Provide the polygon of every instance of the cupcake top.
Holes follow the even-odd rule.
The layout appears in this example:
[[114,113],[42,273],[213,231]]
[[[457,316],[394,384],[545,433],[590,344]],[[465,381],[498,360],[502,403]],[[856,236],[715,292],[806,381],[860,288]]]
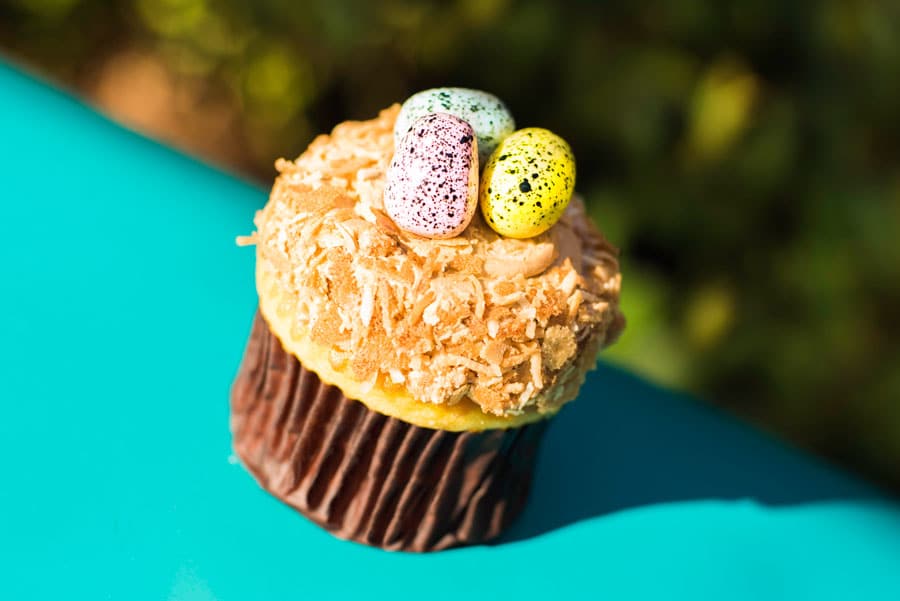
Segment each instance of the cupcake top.
[[[320,135],[296,161],[280,160],[275,164],[279,172],[266,207],[255,216],[256,231],[246,242],[257,244],[258,281],[272,281],[289,303],[285,312],[293,333],[301,334],[325,352],[332,368],[368,389],[400,389],[419,402],[443,405],[475,403],[487,414],[504,417],[533,413],[550,413],[574,397],[597,349],[616,340],[625,322],[618,308],[620,281],[617,252],[587,220],[581,200],[574,196],[557,223],[541,234],[522,240],[496,234],[478,211],[459,236],[441,239],[426,238],[401,230],[384,210],[385,178],[395,152],[394,126],[400,106],[394,105],[372,120],[339,124],[330,135]],[[271,291],[259,288],[261,299]]]

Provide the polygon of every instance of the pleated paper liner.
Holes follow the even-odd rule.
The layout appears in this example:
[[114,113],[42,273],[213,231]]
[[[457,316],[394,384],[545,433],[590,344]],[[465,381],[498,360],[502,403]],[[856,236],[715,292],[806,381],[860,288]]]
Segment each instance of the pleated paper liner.
[[521,510],[526,500],[538,446],[545,428],[545,420],[513,429],[475,432],[449,432],[420,427],[371,411],[362,403],[346,398],[338,387],[325,384],[284,348],[258,312],[241,367],[232,390],[231,425],[237,454],[262,487],[338,537],[387,549],[423,552],[482,542],[497,537]]

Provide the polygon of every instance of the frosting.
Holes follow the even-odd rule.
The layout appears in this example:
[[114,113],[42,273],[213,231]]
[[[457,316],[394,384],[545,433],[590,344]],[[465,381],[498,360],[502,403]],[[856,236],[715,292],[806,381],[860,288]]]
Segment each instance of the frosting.
[[[576,196],[558,223],[544,233],[526,240],[503,238],[488,227],[478,213],[462,234],[450,239],[428,240],[400,231],[383,211],[384,177],[393,153],[392,130],[398,109],[396,104],[371,121],[342,123],[328,136],[320,135],[296,161],[278,160],[279,174],[266,207],[256,215],[257,232],[248,241],[256,244],[258,262],[294,297],[293,320],[298,331],[307,332],[313,342],[330,350],[331,364],[369,387],[400,387],[418,401],[447,405],[470,400],[492,415],[509,416],[528,411],[551,412],[573,397],[596,349],[615,340],[625,323],[618,307],[620,280],[616,250],[590,225]],[[579,358],[580,353],[592,353],[589,362]]]

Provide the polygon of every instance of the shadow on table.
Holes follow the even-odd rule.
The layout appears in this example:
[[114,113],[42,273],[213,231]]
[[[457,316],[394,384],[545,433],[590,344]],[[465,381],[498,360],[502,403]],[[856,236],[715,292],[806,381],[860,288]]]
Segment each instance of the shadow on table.
[[877,498],[876,489],[785,445],[759,431],[693,399],[665,391],[613,367],[602,365],[588,377],[577,402],[566,407],[551,423],[541,449],[530,498],[523,514],[499,543],[529,538],[570,524],[626,508],[682,500],[751,498],[768,505],[784,505],[836,499]]

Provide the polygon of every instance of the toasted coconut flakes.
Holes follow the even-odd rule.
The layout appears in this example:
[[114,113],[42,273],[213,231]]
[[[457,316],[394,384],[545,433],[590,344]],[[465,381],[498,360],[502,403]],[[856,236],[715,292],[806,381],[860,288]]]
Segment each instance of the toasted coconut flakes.
[[521,407],[525,405],[532,397],[536,390],[533,382],[527,382],[524,391],[518,395],[518,401],[517,405]]
[[519,294],[521,291],[511,282],[507,280],[503,280],[494,285],[492,292],[496,295],[503,297]]
[[432,326],[437,325],[440,321],[438,314],[438,309],[440,301],[436,300],[427,306],[423,312],[422,317],[423,321],[427,324]]
[[271,248],[267,248],[266,250],[260,250],[261,246],[257,245],[258,258],[266,261],[271,265],[274,270],[286,273],[290,273],[291,269],[291,263],[289,257],[283,253]]
[[340,234],[343,239],[344,244],[342,245],[350,252],[354,252],[358,250],[358,246],[354,238],[345,225],[340,222],[336,222],[336,231]]
[[371,209],[376,218],[376,224],[386,232],[395,235],[399,235],[402,233],[387,214],[380,210],[376,209]]
[[530,354],[518,352],[513,354],[509,354],[502,360],[501,367],[505,369],[517,366],[523,363],[530,358]]
[[337,307],[331,305],[326,311],[322,312],[314,322],[310,334],[313,341],[319,344],[330,346],[339,342],[345,336],[341,331],[341,319]]
[[487,323],[487,327],[488,335],[492,338],[496,338],[499,332],[500,326],[499,322],[495,320],[489,320]]
[[576,316],[581,304],[583,298],[583,294],[581,290],[576,290],[569,298],[567,302],[568,317],[572,321]]
[[521,291],[517,291],[512,293],[505,296],[496,296],[493,298],[493,302],[498,305],[503,306],[507,306],[512,305],[518,302],[524,298],[524,295]]
[[486,411],[490,413],[502,413],[507,403],[508,396],[499,391],[482,386],[474,386],[469,394],[470,398],[477,403]]
[[463,366],[477,373],[489,375],[497,377],[503,374],[497,365],[489,365],[478,362],[464,356],[451,354],[448,353],[441,356],[441,359],[434,362],[439,366]]
[[525,388],[525,384],[521,382],[511,382],[511,383],[504,385],[502,390],[505,394],[512,395],[517,395],[521,393]]
[[525,338],[527,324],[515,319],[508,319],[500,322],[500,329],[497,335],[498,337],[507,338],[515,340],[524,340]]
[[527,320],[531,320],[535,319],[537,314],[536,310],[534,306],[529,304],[522,304],[517,312],[518,319]]
[[558,370],[576,353],[577,347],[574,334],[569,328],[561,326],[551,326],[546,330],[541,350],[544,361],[550,370]]
[[[544,292],[536,308],[536,318],[543,324],[545,324],[553,317],[561,314],[568,309],[568,300],[562,292],[555,289],[544,291]],[[574,294],[580,294],[577,290]]]
[[467,396],[471,386],[470,384],[466,384],[459,387],[451,394],[447,400],[447,403],[451,405],[456,404],[461,401]]
[[385,331],[388,336],[392,335],[395,329],[395,324],[392,315],[392,295],[391,290],[385,281],[378,282],[378,298],[381,311],[381,323],[384,325]]
[[278,160],[279,173],[269,202],[254,220],[258,232],[238,240],[242,244],[256,244],[258,257],[276,272],[280,286],[295,299],[284,310],[294,312],[296,336],[305,332],[330,349],[329,359],[336,368],[347,368],[360,381],[372,386],[381,378],[402,386],[418,400],[453,404],[466,396],[495,415],[513,415],[532,405],[546,411],[573,397],[584,369],[574,369],[572,358],[580,351],[616,338],[624,323],[618,310],[619,278],[616,252],[586,220],[582,203],[574,198],[557,227],[530,241],[498,237],[478,215],[462,235],[446,240],[426,240],[401,231],[383,211],[384,176],[393,153],[392,125],[399,107],[394,106],[370,121],[341,123],[329,136],[318,136],[297,161]]
[[508,347],[504,342],[493,340],[488,342],[484,345],[480,354],[481,358],[493,365],[499,365],[502,363],[504,355]]
[[372,317],[374,308],[375,296],[374,286],[368,285],[363,288],[363,293],[360,308],[360,316],[361,322],[366,328],[370,324]]
[[474,316],[471,316],[463,321],[463,324],[467,329],[469,335],[469,339],[480,339],[485,340],[485,345],[488,344],[492,341],[484,339],[488,336],[487,328],[483,320]]
[[578,276],[577,272],[573,270],[568,271],[565,277],[561,283],[560,288],[561,292],[567,296],[569,296],[574,292],[577,281]]
[[429,291],[417,299],[409,311],[408,321],[411,323],[416,323],[422,315],[426,307],[427,307],[434,302],[435,294],[431,291]]
[[532,381],[536,389],[540,390],[543,386],[541,358],[541,353],[535,353],[530,358],[530,370]]
[[377,327],[372,327],[367,337],[363,341],[361,346],[355,353],[351,361],[351,368],[355,377],[360,381],[364,381],[378,373],[382,358],[385,352],[385,336],[379,332]]
[[241,247],[246,246],[256,245],[258,242],[257,232],[253,232],[252,234],[245,236],[236,236],[236,244]]

